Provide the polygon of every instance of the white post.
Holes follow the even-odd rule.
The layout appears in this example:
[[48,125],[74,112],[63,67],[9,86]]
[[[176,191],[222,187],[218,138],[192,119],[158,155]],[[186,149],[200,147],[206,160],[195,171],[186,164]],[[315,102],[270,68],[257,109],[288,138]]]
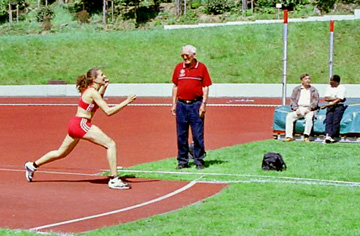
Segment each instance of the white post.
[[330,46],[329,55],[330,53],[329,58],[329,80],[332,77],[333,73],[333,49],[334,33],[334,22],[332,19],[330,22]]
[[286,105],[286,99],[287,75],[287,32],[288,14],[288,10],[284,10],[284,23],[283,42],[283,72],[282,97],[282,105]]

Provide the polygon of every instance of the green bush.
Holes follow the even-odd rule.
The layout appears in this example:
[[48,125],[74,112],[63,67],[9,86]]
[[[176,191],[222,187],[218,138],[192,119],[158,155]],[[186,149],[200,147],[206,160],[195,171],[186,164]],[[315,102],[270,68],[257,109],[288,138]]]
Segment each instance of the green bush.
[[201,0],[198,0],[190,2],[190,5],[191,9],[196,9],[200,7],[201,5]]
[[231,9],[234,5],[234,3],[228,0],[207,0],[206,7],[206,13],[211,14],[222,14],[222,13],[230,11]]
[[257,0],[259,1],[254,1],[254,6],[257,8],[268,8],[275,7],[276,3],[276,1],[272,0]]
[[47,7],[41,7],[37,13],[37,17],[36,17],[38,22],[50,21],[55,17],[55,13],[50,7],[46,6]]
[[[297,8],[300,6],[307,5],[314,1],[308,0],[259,0],[254,2],[255,6],[255,7],[260,8],[275,8],[275,7],[277,3],[281,3],[283,7],[289,10],[292,10]],[[329,0],[325,0],[327,1]]]
[[185,24],[192,24],[197,22],[198,18],[198,16],[195,11],[188,11],[187,10],[186,15],[179,17],[178,22],[178,23]]

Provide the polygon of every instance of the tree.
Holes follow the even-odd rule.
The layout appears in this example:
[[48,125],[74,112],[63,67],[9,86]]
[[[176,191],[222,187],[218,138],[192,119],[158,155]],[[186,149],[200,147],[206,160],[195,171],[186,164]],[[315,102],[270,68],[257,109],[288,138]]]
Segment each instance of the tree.
[[7,19],[11,24],[13,20],[13,15],[15,12],[17,21],[19,20],[19,15],[21,10],[25,9],[28,5],[27,1],[25,0],[0,0],[0,21],[4,22]]
[[176,16],[179,17],[182,15],[186,15],[187,1],[188,0],[176,0]]

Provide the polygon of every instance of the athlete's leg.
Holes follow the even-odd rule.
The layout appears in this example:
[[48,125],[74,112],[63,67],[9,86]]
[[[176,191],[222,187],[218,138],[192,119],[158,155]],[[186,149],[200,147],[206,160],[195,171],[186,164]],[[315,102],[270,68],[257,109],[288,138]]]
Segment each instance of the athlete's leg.
[[34,162],[35,164],[35,166],[40,166],[42,165],[65,157],[72,151],[79,141],[79,139],[73,138],[68,135],[67,135],[63,141],[61,145],[58,150],[54,150],[47,153],[43,156]]
[[101,146],[105,147],[107,150],[107,159],[109,164],[110,170],[110,172],[112,176],[116,176],[117,174],[117,156],[116,143],[109,137],[98,127],[94,125],[92,125],[89,131],[85,134],[83,138]]

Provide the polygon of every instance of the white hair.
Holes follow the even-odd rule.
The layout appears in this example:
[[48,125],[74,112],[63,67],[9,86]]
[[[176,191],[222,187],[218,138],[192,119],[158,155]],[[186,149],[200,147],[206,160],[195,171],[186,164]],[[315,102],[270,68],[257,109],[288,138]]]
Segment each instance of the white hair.
[[197,50],[194,46],[190,45],[187,45],[183,47],[182,51],[185,52],[190,52],[194,54],[196,54]]

